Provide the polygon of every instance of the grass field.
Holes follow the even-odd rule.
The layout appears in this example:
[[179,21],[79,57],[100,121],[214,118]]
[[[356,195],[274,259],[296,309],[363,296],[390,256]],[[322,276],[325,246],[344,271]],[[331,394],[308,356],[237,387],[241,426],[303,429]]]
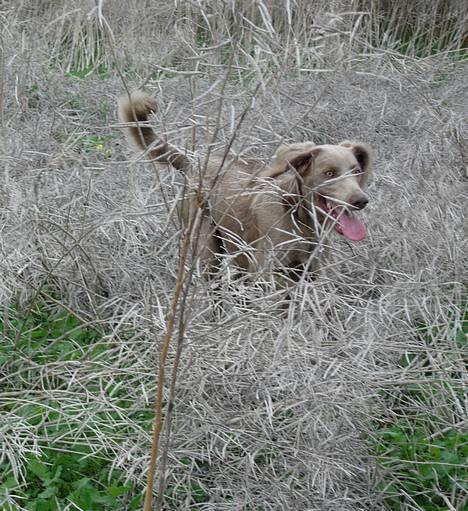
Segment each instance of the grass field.
[[[0,511],[142,510],[148,475],[157,385],[162,391],[162,429],[154,485],[153,509],[214,511],[465,510],[468,505],[466,222],[467,111],[468,104],[466,8],[463,1],[265,0],[127,1],[21,0],[0,5]],[[331,255],[316,281],[296,284],[287,309],[271,283],[240,274],[227,258],[219,279],[203,280],[190,256],[178,272],[185,239],[173,209],[182,180],[175,170],[146,162],[128,146],[116,113],[116,97],[137,87],[144,87],[161,102],[155,122],[171,141],[199,156],[232,144],[232,153],[268,159],[282,141],[337,143],[346,139],[368,142],[376,154],[365,219],[370,235],[358,245],[333,236]],[[182,284],[162,381],[159,355],[170,327],[176,284]]]

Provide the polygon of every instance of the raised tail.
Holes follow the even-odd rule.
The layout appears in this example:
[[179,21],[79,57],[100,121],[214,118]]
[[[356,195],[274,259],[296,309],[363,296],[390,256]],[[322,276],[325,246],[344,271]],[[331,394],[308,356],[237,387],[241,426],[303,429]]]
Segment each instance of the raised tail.
[[170,164],[179,170],[184,171],[190,167],[190,161],[187,156],[161,138],[152,128],[146,125],[150,114],[156,112],[158,107],[155,99],[142,91],[138,90],[128,95],[122,96],[119,100],[119,119],[125,123],[143,123],[140,125],[134,125],[127,128],[129,137],[137,146],[143,150],[149,149],[149,153],[151,157],[161,162]]

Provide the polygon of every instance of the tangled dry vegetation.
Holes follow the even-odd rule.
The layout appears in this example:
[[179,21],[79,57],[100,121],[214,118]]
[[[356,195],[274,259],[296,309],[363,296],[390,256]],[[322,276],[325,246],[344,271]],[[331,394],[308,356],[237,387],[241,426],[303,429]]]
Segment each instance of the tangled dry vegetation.
[[[219,279],[207,282],[198,276],[196,262],[188,260],[166,366],[160,458],[156,467],[155,505],[162,509],[237,510],[293,510],[462,509],[466,502],[466,458],[413,459],[411,448],[399,458],[385,434],[429,447],[448,433],[455,435],[453,454],[466,439],[466,346],[463,325],[466,304],[463,199],[468,148],[466,140],[467,85],[463,2],[270,1],[80,2],[23,1],[0,4],[1,41],[0,308],[1,313],[0,386],[0,509],[141,509],[140,496],[147,478],[159,354],[174,294],[183,239],[173,210],[180,177],[172,169],[145,164],[128,147],[116,118],[116,97],[125,90],[144,85],[162,101],[156,122],[175,144],[202,152],[231,144],[234,153],[267,159],[282,140],[337,143],[345,139],[366,141],[376,152],[369,206],[364,213],[370,236],[356,246],[334,237],[331,257],[317,281],[296,285],[288,309],[278,307],[283,297],[267,282],[258,287],[227,262]],[[91,473],[75,493],[52,489],[51,451],[106,461],[105,479]],[[80,506],[74,494],[91,481],[100,493],[115,472],[123,489]],[[26,489],[32,476],[45,488],[40,496]],[[427,485],[419,485],[417,462],[428,467]]]

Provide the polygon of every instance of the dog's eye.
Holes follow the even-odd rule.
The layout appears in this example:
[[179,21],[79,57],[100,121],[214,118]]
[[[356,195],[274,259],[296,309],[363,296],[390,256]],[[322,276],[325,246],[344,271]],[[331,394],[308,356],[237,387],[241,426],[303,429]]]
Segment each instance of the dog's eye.
[[334,169],[328,169],[325,173],[326,177],[331,178],[335,177],[336,172],[335,171]]
[[351,172],[352,174],[357,175],[361,174],[362,172],[360,168],[356,167],[351,170]]

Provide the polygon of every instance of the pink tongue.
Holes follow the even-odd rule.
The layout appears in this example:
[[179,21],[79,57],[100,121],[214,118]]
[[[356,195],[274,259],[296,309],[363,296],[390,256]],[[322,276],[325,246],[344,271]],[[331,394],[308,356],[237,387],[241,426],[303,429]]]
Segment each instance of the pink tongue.
[[338,221],[336,225],[336,230],[349,239],[353,241],[360,241],[366,237],[366,228],[364,225],[354,213],[346,211],[344,211],[339,217]]

